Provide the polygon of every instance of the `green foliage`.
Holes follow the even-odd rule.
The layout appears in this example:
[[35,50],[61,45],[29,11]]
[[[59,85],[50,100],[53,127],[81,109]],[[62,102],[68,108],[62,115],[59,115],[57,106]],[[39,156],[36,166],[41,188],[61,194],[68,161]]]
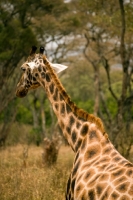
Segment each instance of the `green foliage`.
[[41,132],[42,133],[41,127],[36,127],[38,128],[32,128],[30,132],[29,133],[27,139],[28,137],[28,144],[32,144],[30,143],[34,144],[35,143],[38,147],[42,141],[43,140],[42,136]]
[[91,99],[87,101],[82,102],[84,101],[77,101],[77,103],[78,107],[83,109],[89,113],[93,113],[94,109],[93,111],[94,104],[94,101]]
[[10,18],[10,22],[9,20],[5,26],[4,22],[4,18],[3,21],[1,19],[0,27],[1,31],[0,32],[0,59],[3,61],[9,59],[11,59],[11,56],[14,54],[19,57],[19,59],[24,55],[28,54],[27,53],[27,49],[28,47],[28,50],[31,45],[31,43],[35,44],[37,43],[36,38],[33,32],[30,27],[23,27],[21,22],[17,16],[13,17]]
[[[117,112],[118,106],[115,100],[112,96],[109,90],[108,89],[106,84],[105,83],[104,88],[103,92],[104,90],[104,95],[106,100],[106,104],[109,111],[112,117],[114,118]],[[117,81],[119,82],[114,82],[116,83],[112,84],[112,88],[114,92],[117,96],[119,99],[119,96],[121,92],[121,83],[122,85],[121,81]]]
[[27,105],[22,104],[20,105],[19,105],[17,114],[16,119],[19,123],[30,124],[34,123],[33,122],[33,117],[31,112],[28,107],[25,106]]
[[74,101],[87,101],[91,96],[92,100],[94,96],[92,85],[93,87],[93,76],[90,76],[91,71],[92,73],[91,67],[87,62],[83,61],[77,63],[76,62],[73,64],[75,65],[70,68],[68,68],[67,73],[68,73],[64,80],[62,80],[63,84],[64,84],[67,91],[70,95]]

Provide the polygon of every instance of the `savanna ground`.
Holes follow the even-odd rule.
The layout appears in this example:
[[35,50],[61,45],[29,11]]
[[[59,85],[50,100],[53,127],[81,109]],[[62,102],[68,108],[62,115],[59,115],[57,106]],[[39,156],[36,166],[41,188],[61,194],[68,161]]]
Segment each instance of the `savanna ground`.
[[28,148],[28,156],[26,159],[24,156],[24,151],[27,147],[23,145],[18,145],[14,147],[8,147],[0,151],[0,200],[60,200],[65,199],[65,192],[67,181],[69,176],[73,161],[74,155],[70,147],[66,146],[61,147],[56,165],[52,167],[44,167],[42,163],[42,157],[41,159],[42,151],[42,147],[30,146]]
[[[70,147],[66,146],[61,146],[59,153],[58,158],[56,165],[50,167],[44,167],[42,160],[42,151],[43,153],[42,147],[21,145],[7,147],[0,151],[0,200],[61,200],[65,199],[65,193],[67,181],[70,173],[74,157],[74,154]],[[24,156],[28,146],[28,151],[26,152],[28,156]],[[133,147],[132,149],[132,156],[133,154]]]

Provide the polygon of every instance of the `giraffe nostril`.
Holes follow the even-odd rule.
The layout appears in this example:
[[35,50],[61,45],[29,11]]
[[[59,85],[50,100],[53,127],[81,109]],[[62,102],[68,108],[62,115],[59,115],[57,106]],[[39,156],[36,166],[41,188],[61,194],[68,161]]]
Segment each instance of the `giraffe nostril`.
[[26,96],[28,92],[28,89],[22,88],[18,89],[16,92],[16,96],[22,98]]
[[25,91],[23,91],[19,94],[22,96],[25,96],[26,92],[25,94]]

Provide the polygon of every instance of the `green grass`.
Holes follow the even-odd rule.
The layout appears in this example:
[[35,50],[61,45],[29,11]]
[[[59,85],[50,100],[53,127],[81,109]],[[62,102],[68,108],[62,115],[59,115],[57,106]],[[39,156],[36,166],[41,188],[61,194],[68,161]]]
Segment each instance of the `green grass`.
[[58,160],[56,165],[51,167],[47,168],[42,165],[42,160],[41,155],[42,151],[41,147],[30,146],[28,152],[28,157],[25,163],[23,155],[24,146],[19,145],[15,147],[9,147],[0,151],[0,200],[60,200],[65,199],[65,191],[67,182],[71,169],[74,155],[72,151],[69,147],[62,146],[59,152]]

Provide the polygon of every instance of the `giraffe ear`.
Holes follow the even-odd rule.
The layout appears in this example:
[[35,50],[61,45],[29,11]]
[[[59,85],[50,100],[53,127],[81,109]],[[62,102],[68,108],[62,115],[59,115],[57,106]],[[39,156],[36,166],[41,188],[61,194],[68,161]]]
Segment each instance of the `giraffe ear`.
[[30,53],[30,55],[35,54],[35,53],[37,49],[37,47],[36,46],[32,46]]
[[57,72],[55,73],[59,73],[69,67],[66,66],[61,64],[56,64],[50,63],[52,68]]

